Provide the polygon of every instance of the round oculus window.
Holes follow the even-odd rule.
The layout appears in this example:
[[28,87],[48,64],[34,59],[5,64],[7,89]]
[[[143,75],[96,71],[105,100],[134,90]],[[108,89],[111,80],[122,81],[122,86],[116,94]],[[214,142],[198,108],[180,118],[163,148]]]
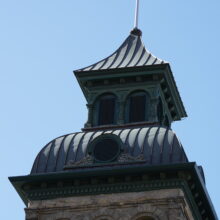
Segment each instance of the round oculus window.
[[109,137],[105,137],[105,138],[100,139],[94,143],[93,148],[93,153],[94,159],[98,162],[110,162],[116,160],[118,155],[119,155],[120,151],[120,145],[117,140],[114,139]]

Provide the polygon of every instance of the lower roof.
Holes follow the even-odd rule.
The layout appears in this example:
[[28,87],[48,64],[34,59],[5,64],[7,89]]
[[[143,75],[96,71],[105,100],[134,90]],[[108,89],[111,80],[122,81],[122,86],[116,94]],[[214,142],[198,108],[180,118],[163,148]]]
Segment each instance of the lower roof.
[[[184,163],[188,162],[185,152],[175,133],[169,128],[157,126],[147,126],[149,127],[135,128],[129,128],[99,131],[93,131],[73,133],[54,139],[41,150],[35,160],[30,174],[53,173],[65,171],[71,171],[65,168],[70,164],[74,166],[74,170],[78,170],[82,169],[82,166],[88,155],[88,150],[90,145],[95,138],[100,137],[106,134],[112,134],[120,138],[125,156],[125,157],[134,159],[142,156],[144,165],[158,165],[180,163]],[[86,169],[96,169],[96,166],[90,166]],[[117,162],[113,164],[117,167]],[[108,166],[112,166],[111,162]]]

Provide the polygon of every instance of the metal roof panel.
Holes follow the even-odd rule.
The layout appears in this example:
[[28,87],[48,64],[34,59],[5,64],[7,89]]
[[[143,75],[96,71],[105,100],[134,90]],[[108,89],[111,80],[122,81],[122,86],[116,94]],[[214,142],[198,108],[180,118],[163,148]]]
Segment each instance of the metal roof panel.
[[74,71],[77,72],[95,71],[102,70],[113,69],[130,67],[145,66],[167,63],[160,59],[159,59],[154,56],[147,50],[142,42],[141,37],[142,36],[131,33],[123,43],[113,54],[102,60],[94,64],[84,68]]
[[146,164],[149,165],[170,164],[171,163],[188,162],[187,158],[181,144],[175,134],[169,128],[157,126],[149,126],[151,127],[137,128],[131,128],[111,130],[104,131],[84,132],[76,133],[63,136],[56,139],[52,141],[43,148],[35,160],[31,173],[31,174],[56,172],[65,171],[63,167],[71,162],[73,164],[86,158],[88,154],[88,149],[91,142],[93,140],[97,137],[107,134],[113,134],[118,136],[121,140],[123,144],[124,152],[122,152],[129,155],[132,157],[136,157],[142,155],[144,156]]

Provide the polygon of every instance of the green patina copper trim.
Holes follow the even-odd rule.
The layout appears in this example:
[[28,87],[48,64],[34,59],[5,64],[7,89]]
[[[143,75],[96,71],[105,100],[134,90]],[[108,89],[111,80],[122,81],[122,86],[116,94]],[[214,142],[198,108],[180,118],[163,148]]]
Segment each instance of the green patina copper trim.
[[56,198],[61,197],[79,196],[88,195],[106,194],[113,193],[133,192],[137,192],[146,191],[160,189],[169,189],[178,187],[179,188],[183,188],[185,183],[181,180],[175,179],[171,181],[162,180],[164,181],[158,180],[160,181],[146,181],[127,183],[108,184],[96,185],[79,186],[60,188],[45,189],[33,190],[27,190],[26,193],[27,197],[31,200],[43,200]]
[[184,192],[194,214],[195,219],[204,219],[208,216],[211,220],[218,219],[207,193],[202,179],[195,163],[187,163],[183,164],[177,164],[161,166],[148,166],[126,167],[120,167],[109,169],[109,168],[86,171],[81,170],[80,172],[65,172],[52,174],[38,175],[32,175],[17,177],[11,177],[9,178],[12,183],[25,203],[26,205],[29,200],[53,199],[55,198],[75,196],[86,195],[92,195],[125,192],[138,192],[150,190],[162,189],[181,188]]
[[[160,96],[162,97],[164,92],[165,99],[163,99],[163,103],[167,104],[167,108],[163,108],[166,110],[165,115],[169,115],[169,122],[175,121],[187,116],[186,112],[183,105],[182,101],[171,70],[169,64],[161,64],[161,65],[138,67],[133,68],[111,69],[103,71],[101,70],[97,71],[79,72],[75,72],[75,74],[88,103],[94,105],[93,101],[96,96],[111,91],[116,91],[117,88],[123,88],[123,91],[117,91],[117,94],[121,94],[121,97],[129,92],[141,89],[144,84],[145,89],[149,88],[149,82],[154,84],[154,89],[157,90],[157,87],[163,85]],[[95,106],[94,106],[88,110],[90,110],[88,123],[84,127],[88,128],[96,126],[95,122],[97,117],[98,111],[94,111]],[[120,105],[120,115],[115,124],[119,125],[127,123],[126,119],[127,115],[125,114],[127,109],[125,105]],[[158,122],[158,118],[153,116],[156,112],[155,108],[151,106],[153,110],[151,111],[152,115],[150,115],[149,121]],[[120,98],[119,102],[123,102],[127,101],[123,98]],[[124,113],[123,118],[122,113]],[[116,113],[117,116],[119,113]]]
[[120,162],[116,161],[104,162],[93,162],[90,164],[83,165],[75,164],[65,165],[64,168],[66,170],[74,170],[75,173],[75,169],[79,169],[96,168],[109,168],[109,167],[113,168],[117,166],[123,166],[134,165],[138,165],[146,163],[146,160],[133,157],[133,161]]
[[191,170],[195,168],[196,164],[195,162],[190,162],[188,163],[172,164],[166,165],[144,166],[139,167],[141,166],[136,167],[132,166],[122,167],[119,166],[111,169],[105,170],[107,169],[87,170],[77,170],[73,172],[58,172],[54,173],[38,174],[22,176],[13,177],[9,177],[10,181],[14,182],[33,181],[50,180],[59,179],[63,179],[76,178],[83,177],[104,175],[105,176],[121,174],[126,174],[134,172],[134,173],[155,172],[173,171],[184,170]]

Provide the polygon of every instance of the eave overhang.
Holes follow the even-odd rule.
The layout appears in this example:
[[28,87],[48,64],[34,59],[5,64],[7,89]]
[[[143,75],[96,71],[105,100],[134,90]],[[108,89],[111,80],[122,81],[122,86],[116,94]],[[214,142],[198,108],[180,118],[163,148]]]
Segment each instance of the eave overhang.
[[42,174],[13,177],[9,177],[9,179],[26,205],[27,205],[29,201],[36,200],[54,199],[61,197],[67,197],[85,195],[90,195],[123,192],[131,192],[153,190],[171,188],[182,188],[193,212],[195,219],[209,219],[216,220],[218,219],[205,186],[204,181],[198,168],[195,163],[185,163],[183,164],[174,164],[159,166],[138,166],[116,167],[109,169],[83,170],[71,172],[63,172],[47,174]]

